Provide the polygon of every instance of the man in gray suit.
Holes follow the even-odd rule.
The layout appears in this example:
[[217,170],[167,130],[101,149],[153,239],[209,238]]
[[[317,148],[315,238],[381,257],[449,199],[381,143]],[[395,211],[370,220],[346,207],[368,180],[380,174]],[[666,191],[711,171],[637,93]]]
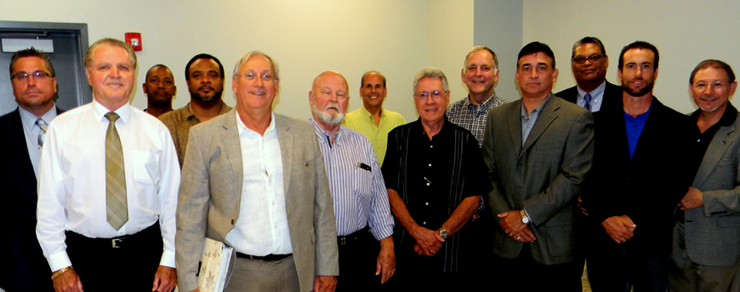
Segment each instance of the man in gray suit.
[[692,185],[681,201],[673,236],[672,263],[669,267],[669,291],[740,291],[740,278],[737,273],[740,262],[740,208],[737,203],[740,198],[740,159],[740,134],[737,130],[740,126],[736,109],[729,102],[737,87],[734,74],[730,66],[720,60],[705,60],[698,64],[691,74],[689,85],[689,91],[698,108],[690,117],[697,127],[690,134],[695,142],[694,147],[688,154],[690,167],[696,172]]
[[334,212],[322,155],[311,124],[272,113],[272,103],[279,90],[279,71],[272,58],[261,52],[253,51],[242,56],[233,71],[232,88],[238,98],[235,110],[193,127],[190,135],[182,172],[184,179],[181,185],[177,216],[176,255],[180,279],[179,288],[183,291],[193,291],[198,289],[196,275],[205,237],[223,242],[235,249],[237,259],[232,259],[226,291],[334,291],[338,271],[338,258]]
[[[576,200],[582,186],[585,175],[590,170],[593,153],[593,118],[590,112],[551,94],[552,86],[558,75],[553,52],[547,45],[534,41],[520,50],[517,64],[516,79],[522,93],[520,100],[497,107],[489,112],[482,151],[494,187],[487,197],[487,203],[499,218],[501,228],[494,231],[495,274],[501,278],[502,291],[545,291],[557,286],[561,291],[581,291],[582,264],[575,260]],[[531,275],[537,275],[538,281],[531,281]]]

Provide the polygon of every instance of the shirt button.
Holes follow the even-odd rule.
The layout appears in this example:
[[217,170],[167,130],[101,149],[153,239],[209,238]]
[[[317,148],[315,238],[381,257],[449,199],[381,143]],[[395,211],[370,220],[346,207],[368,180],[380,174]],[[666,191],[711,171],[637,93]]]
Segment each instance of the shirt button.
[[428,167],[431,167],[432,165],[433,164],[428,164]]
[[429,205],[428,201],[427,203],[426,201],[425,205]]
[[430,148],[433,148],[433,145],[430,145]]
[[426,186],[430,186],[430,183],[426,183]]
[[421,223],[424,225],[426,225],[426,222],[424,221]]

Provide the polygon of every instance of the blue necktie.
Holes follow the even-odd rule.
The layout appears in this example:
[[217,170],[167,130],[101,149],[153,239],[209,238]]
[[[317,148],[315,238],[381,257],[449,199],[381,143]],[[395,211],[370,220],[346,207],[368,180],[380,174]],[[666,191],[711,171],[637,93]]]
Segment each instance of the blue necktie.
[[591,111],[591,108],[590,103],[592,99],[591,95],[588,92],[584,97],[585,103],[584,108],[588,110],[589,111]]

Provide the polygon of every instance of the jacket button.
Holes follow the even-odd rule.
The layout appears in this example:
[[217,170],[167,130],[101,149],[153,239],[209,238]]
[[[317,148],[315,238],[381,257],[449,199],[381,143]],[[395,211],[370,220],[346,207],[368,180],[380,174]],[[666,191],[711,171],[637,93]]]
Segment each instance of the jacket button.
[[234,225],[235,224],[235,220],[233,218],[231,221],[231,225]]

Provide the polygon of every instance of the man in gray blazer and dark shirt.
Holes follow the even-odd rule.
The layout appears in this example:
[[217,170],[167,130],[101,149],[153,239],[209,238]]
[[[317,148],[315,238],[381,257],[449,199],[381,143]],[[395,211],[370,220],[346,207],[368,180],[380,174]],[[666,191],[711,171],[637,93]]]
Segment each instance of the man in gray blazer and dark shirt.
[[[558,75],[555,65],[554,54],[547,45],[533,41],[520,50],[517,64],[516,79],[522,93],[522,99],[498,107],[489,112],[482,152],[489,171],[494,189],[488,194],[487,203],[500,219],[500,228],[494,229],[493,252],[501,291],[546,291],[556,287],[562,291],[581,291],[582,263],[575,261],[576,219],[576,201],[593,156],[593,118],[590,112],[551,94],[552,86]],[[537,281],[531,281],[532,275],[537,275]]]
[[232,88],[238,98],[235,110],[193,127],[190,135],[182,171],[183,176],[178,207],[176,245],[180,291],[192,291],[198,288],[196,275],[205,237],[223,242],[235,248],[236,256],[229,270],[230,280],[224,291],[334,291],[338,271],[338,259],[335,220],[332,200],[327,181],[323,159],[313,128],[310,124],[272,113],[272,103],[279,90],[279,71],[272,58],[261,52],[253,51],[242,56],[233,71]]
[[737,118],[737,110],[729,102],[737,87],[734,74],[730,66],[720,60],[705,60],[698,64],[690,75],[689,91],[695,103],[699,108],[690,117],[697,127],[690,134],[695,147],[688,154],[689,164],[696,173],[691,187],[681,201],[673,236],[673,246],[669,271],[669,291],[740,291],[740,278],[738,274],[738,268],[740,264],[740,207],[738,203],[740,199],[740,136],[740,122]]

